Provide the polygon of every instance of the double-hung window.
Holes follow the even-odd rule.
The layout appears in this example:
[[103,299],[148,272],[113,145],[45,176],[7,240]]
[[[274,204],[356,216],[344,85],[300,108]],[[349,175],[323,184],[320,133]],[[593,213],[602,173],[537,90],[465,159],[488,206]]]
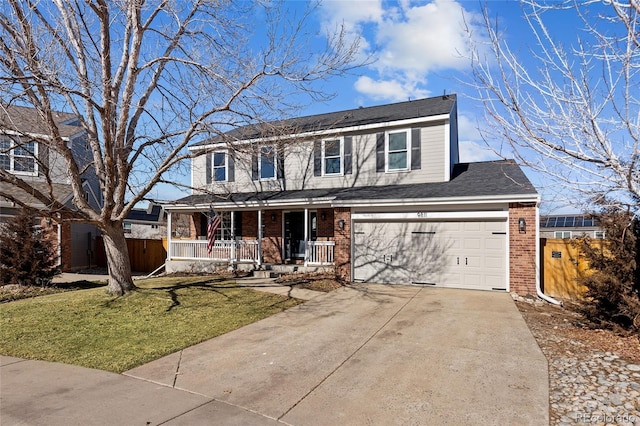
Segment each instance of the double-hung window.
[[274,146],[262,146],[260,149],[260,157],[258,162],[259,168],[259,175],[260,179],[274,179],[276,176],[276,165],[275,161],[276,157],[275,148]]
[[393,131],[387,133],[386,150],[387,159],[386,163],[387,167],[387,171],[406,170],[410,170],[411,158],[411,133],[406,130],[401,131]]
[[340,139],[334,139],[330,140],[324,140],[322,149],[323,159],[323,175],[339,175],[343,173],[343,145]]
[[572,232],[570,231],[555,231],[554,236],[555,238],[564,239],[568,239],[572,238]]
[[0,139],[0,168],[7,171],[18,174],[31,175],[35,176],[38,172],[36,158],[37,154],[38,144],[34,141],[18,144],[9,139]]
[[227,180],[227,157],[226,153],[222,152],[213,152],[213,180],[219,182],[223,182]]

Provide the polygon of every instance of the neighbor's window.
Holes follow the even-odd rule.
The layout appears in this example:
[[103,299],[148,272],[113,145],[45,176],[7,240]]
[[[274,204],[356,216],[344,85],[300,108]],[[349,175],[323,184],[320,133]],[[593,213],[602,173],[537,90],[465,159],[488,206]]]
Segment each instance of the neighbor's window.
[[555,238],[564,239],[570,239],[572,236],[572,232],[570,231],[556,231],[555,234]]
[[327,175],[336,174],[340,174],[343,172],[342,167],[342,144],[340,138],[335,140],[327,140],[323,141],[323,174]]
[[605,239],[605,231],[594,231],[594,238],[597,239]]
[[260,151],[259,168],[259,173],[260,179],[271,179],[275,178],[276,167],[275,166],[275,146],[263,146]]
[[226,153],[220,152],[215,152],[213,155],[213,173],[214,181],[227,181],[227,168]]
[[123,222],[123,227],[124,233],[131,233],[132,231],[132,223],[127,222]]
[[9,139],[0,139],[0,169],[18,174],[37,175],[37,169],[36,157],[37,153],[37,144],[34,140],[26,143],[18,144]]
[[398,132],[389,132],[387,135],[387,171],[396,170],[407,170],[410,163],[410,150],[409,131],[400,131]]

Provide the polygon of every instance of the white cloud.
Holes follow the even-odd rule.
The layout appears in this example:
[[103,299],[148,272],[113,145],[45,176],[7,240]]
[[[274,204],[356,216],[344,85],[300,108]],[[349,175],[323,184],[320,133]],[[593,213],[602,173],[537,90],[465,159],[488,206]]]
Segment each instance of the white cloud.
[[415,86],[395,80],[375,80],[367,76],[362,76],[355,82],[355,88],[358,92],[363,94],[374,100],[405,101],[410,98],[420,98],[429,96],[429,92],[425,90],[417,88]]
[[422,2],[416,3],[409,0],[398,0],[393,3],[377,1],[331,0],[321,3],[326,27],[334,28],[338,24],[344,24],[346,30],[352,37],[361,36],[361,53],[370,55],[376,60],[356,83],[355,90],[376,100],[403,100],[409,98],[420,98],[429,93],[426,85],[429,73],[448,70],[463,70],[469,66],[468,58],[469,50],[468,35],[465,30],[465,25],[469,26],[473,34],[483,33],[475,28],[478,21],[478,15],[464,9],[460,3],[454,0],[432,0],[427,3]]
[[460,140],[458,146],[459,144],[459,160],[464,163],[469,162],[474,162],[496,160],[500,158],[491,150],[487,147],[476,142],[472,141],[464,140],[465,141]]
[[463,138],[475,141],[480,141],[482,138],[479,130],[477,121],[464,114],[458,114],[458,134]]
[[381,0],[328,0],[321,3],[322,10],[326,21],[333,24],[344,22],[346,27],[351,27],[362,22],[380,22],[384,13]]
[[425,5],[417,6],[406,6],[401,16],[388,18],[380,25],[377,35],[377,44],[383,46],[377,66],[384,71],[396,71],[420,73],[427,73],[434,70],[451,69],[462,69],[468,66],[468,61],[462,57],[468,54],[468,44],[464,26],[464,8],[454,0],[435,0]]

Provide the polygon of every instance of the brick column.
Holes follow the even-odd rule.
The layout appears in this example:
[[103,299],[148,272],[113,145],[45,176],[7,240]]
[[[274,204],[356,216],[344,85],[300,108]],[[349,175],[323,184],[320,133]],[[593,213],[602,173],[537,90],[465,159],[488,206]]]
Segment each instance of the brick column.
[[[334,259],[336,274],[339,278],[347,282],[351,282],[351,213],[350,208],[334,208],[334,234],[335,246]],[[344,222],[344,228],[340,229],[339,224],[342,219]]]
[[[536,230],[537,225],[536,220],[536,205],[532,203],[510,203],[509,208],[509,269],[510,291],[523,295],[531,294],[536,296],[536,285],[537,267],[536,239],[537,235]],[[520,217],[524,219],[526,223],[526,231],[520,231],[519,226],[519,221]]]
[[[282,254],[282,246],[283,242],[282,235],[282,221],[283,215],[281,210],[266,210],[263,217],[264,233],[262,243],[262,249],[263,261],[266,263],[275,264],[279,264],[283,263]],[[254,212],[255,222],[257,228],[257,216]],[[272,215],[274,216],[272,220]]]

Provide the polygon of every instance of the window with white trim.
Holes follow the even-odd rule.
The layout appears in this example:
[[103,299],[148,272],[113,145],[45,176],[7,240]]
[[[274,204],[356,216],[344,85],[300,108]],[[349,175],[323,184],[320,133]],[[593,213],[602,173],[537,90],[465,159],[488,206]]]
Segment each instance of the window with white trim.
[[260,154],[258,162],[259,170],[259,175],[260,179],[276,179],[276,162],[275,164],[276,157],[275,146],[262,146],[260,149]]
[[597,239],[605,239],[605,231],[594,231],[594,238]]
[[555,231],[554,236],[559,239],[570,239],[572,236],[572,231]]
[[227,157],[226,153],[222,152],[213,152],[213,180],[219,182],[223,182],[227,180]]
[[411,160],[411,132],[408,130],[403,130],[399,131],[391,131],[386,134],[386,171],[410,170]]
[[38,172],[38,165],[35,158],[38,154],[38,146],[37,142],[33,141],[19,144],[12,140],[4,138],[0,140],[0,169],[8,171],[12,173],[36,176]]
[[330,140],[322,140],[322,164],[323,170],[322,168],[323,175],[338,175],[343,174],[343,152],[344,146],[341,139],[334,139]]

